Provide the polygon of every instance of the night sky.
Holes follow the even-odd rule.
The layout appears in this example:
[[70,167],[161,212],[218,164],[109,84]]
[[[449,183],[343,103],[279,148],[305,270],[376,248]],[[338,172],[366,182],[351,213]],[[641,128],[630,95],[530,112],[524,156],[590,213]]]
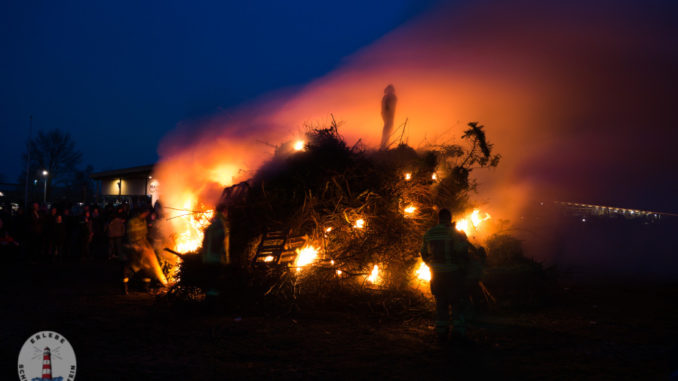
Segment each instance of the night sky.
[[84,155],[83,164],[93,164],[95,171],[147,164],[156,162],[158,142],[181,121],[190,120],[241,104],[274,90],[300,86],[331,71],[346,57],[430,8],[434,1],[392,0],[382,2],[362,1],[322,2],[317,1],[185,2],[174,1],[105,3],[88,1],[58,2],[5,1],[0,7],[0,43],[3,57],[0,61],[0,126],[3,138],[0,144],[0,171],[5,181],[16,182],[21,169],[21,152],[28,133],[29,115],[33,115],[33,131],[58,128],[70,133]]
[[379,103],[384,86],[394,82],[399,99],[395,122],[409,121],[408,139],[414,145],[444,130],[460,136],[466,122],[477,120],[487,125],[488,135],[504,158],[498,170],[481,177],[481,198],[515,219],[523,203],[539,199],[572,201],[678,213],[675,143],[678,139],[675,90],[678,86],[678,6],[671,0],[633,1],[406,1],[383,2],[247,2],[243,4],[131,3],[104,5],[87,2],[66,4],[13,2],[2,4],[2,59],[0,171],[6,181],[17,182],[30,113],[34,118],[34,131],[58,128],[70,132],[84,156],[83,165],[92,164],[97,171],[155,163],[160,158],[168,163],[158,174],[167,191],[170,180],[191,188],[220,190],[224,185],[204,176],[227,167],[254,169],[271,151],[257,140],[280,144],[308,121],[328,120],[330,112],[337,116],[347,139],[374,142],[380,132]]

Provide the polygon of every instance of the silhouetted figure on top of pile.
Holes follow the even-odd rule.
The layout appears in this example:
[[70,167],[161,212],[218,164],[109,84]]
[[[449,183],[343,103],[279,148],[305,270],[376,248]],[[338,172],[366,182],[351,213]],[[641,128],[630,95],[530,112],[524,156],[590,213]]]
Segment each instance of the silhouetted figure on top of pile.
[[384,124],[382,133],[382,137],[380,149],[387,149],[389,145],[394,123],[394,119],[397,100],[395,93],[395,89],[393,85],[389,84],[384,91],[384,95],[382,99],[381,109],[381,113]]

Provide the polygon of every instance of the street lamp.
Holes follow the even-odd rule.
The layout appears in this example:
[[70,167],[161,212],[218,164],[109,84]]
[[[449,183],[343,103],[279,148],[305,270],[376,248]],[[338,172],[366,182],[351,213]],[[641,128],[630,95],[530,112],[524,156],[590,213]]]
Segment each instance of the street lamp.
[[49,174],[47,170],[43,170],[42,173],[42,174],[44,177],[44,189],[43,204],[47,205],[46,204],[46,200],[47,182],[47,178]]

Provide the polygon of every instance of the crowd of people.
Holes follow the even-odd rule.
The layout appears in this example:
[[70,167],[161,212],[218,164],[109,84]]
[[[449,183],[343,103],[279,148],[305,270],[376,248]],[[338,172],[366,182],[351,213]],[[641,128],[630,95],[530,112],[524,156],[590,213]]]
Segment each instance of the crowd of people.
[[[118,259],[123,256],[123,247],[126,236],[127,222],[137,212],[127,204],[106,204],[105,206],[81,204],[67,205],[41,205],[36,202],[30,205],[28,211],[21,207],[13,208],[8,204],[2,205],[0,212],[0,256],[5,260],[48,261],[66,261],[107,260]],[[149,234],[155,234],[158,212],[149,205],[141,207],[149,211],[147,219]]]

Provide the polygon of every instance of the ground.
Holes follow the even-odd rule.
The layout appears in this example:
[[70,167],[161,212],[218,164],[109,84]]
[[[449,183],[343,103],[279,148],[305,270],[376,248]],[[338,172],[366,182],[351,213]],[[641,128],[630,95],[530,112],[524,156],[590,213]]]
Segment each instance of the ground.
[[462,375],[482,379],[498,377],[505,379],[668,379],[672,371],[678,370],[678,284],[655,283],[607,284],[574,283],[561,286],[562,293],[552,305],[529,311],[491,311],[480,316],[471,327],[470,335],[477,344],[472,348],[441,347],[435,343],[432,322],[426,319],[381,322],[373,316],[354,311],[326,313],[306,312],[265,316],[261,314],[205,314],[197,307],[169,305],[147,293],[133,292],[127,296],[119,295],[116,264],[101,262],[54,264],[4,264],[0,283],[2,323],[0,352],[2,379],[14,380],[19,349],[28,336],[40,330],[57,331],[68,338],[75,350],[78,364],[77,380],[330,379],[449,379]]

